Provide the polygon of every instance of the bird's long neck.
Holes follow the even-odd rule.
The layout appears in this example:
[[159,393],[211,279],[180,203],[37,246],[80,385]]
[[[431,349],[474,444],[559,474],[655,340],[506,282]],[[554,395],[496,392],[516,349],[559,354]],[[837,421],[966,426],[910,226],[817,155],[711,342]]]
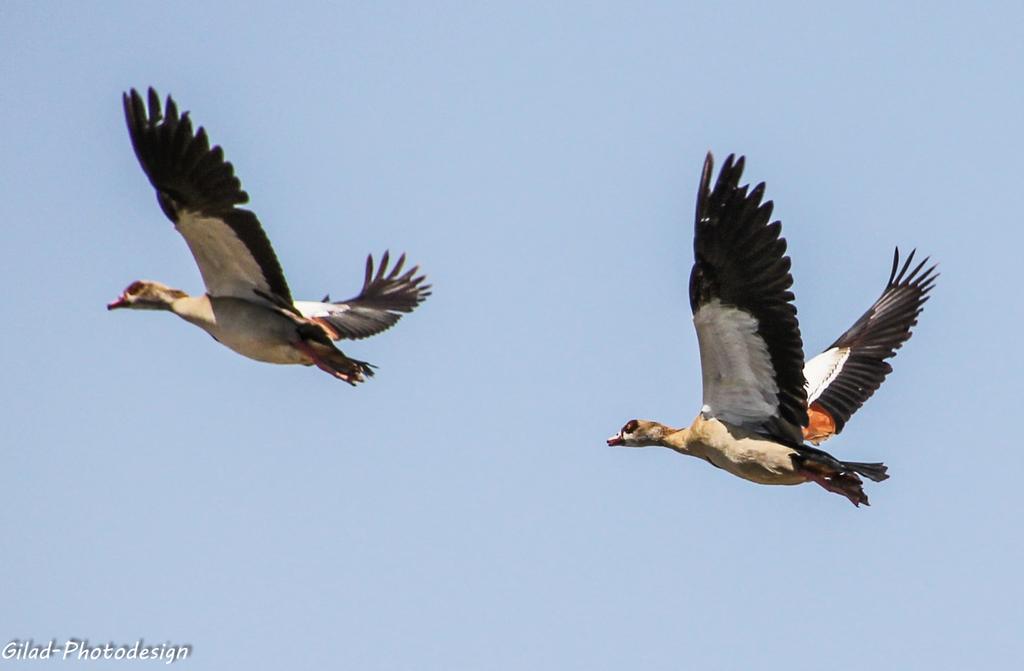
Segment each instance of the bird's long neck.
[[195,296],[184,294],[169,302],[167,309],[176,314],[180,317],[207,330],[207,327],[216,324],[216,319],[212,307],[212,302],[206,294]]
[[651,441],[650,445],[665,447],[685,454],[689,454],[689,450],[687,444],[689,429],[685,428],[681,429],[673,428],[656,422],[649,436]]
[[663,438],[662,445],[677,452],[684,454],[691,454],[689,443],[689,434],[690,432],[688,428],[674,430]]

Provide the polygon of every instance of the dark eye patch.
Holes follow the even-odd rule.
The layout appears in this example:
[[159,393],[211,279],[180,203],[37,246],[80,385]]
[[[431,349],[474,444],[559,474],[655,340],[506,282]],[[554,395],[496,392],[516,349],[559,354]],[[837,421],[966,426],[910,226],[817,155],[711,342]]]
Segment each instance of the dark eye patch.
[[140,292],[144,285],[143,281],[136,281],[131,284],[126,290],[127,294],[134,295]]
[[638,427],[638,421],[634,419],[625,424],[622,430],[623,433],[631,433],[635,431]]

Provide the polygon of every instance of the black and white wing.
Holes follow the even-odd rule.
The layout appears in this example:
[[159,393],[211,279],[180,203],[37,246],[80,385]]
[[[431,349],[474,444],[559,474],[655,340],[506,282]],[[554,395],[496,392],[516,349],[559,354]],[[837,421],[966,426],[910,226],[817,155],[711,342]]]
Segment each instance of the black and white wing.
[[334,340],[347,339],[361,339],[381,333],[396,324],[403,314],[411,312],[430,295],[430,285],[423,283],[426,275],[416,275],[419,269],[417,265],[402,274],[406,255],[401,255],[392,269],[388,269],[390,254],[386,251],[381,258],[380,264],[375,273],[372,255],[368,256],[363,287],[357,296],[346,301],[332,302],[326,296],[323,302],[298,301],[294,304],[302,315],[320,323]]
[[243,190],[230,162],[225,161],[220,146],[211,148],[205,131],[201,126],[195,133],[187,112],[179,115],[175,102],[168,95],[163,112],[158,94],[151,87],[148,91],[148,111],[141,95],[134,89],[123,95],[124,111],[134,151],[143,169],[156,191],[160,207],[185,239],[199,268],[208,294],[212,296],[233,297],[255,300],[262,298],[280,307],[293,310],[290,292],[280,265],[268,239],[254,213],[236,206],[248,202],[248,194]]
[[893,368],[887,361],[908,340],[938,275],[934,264],[926,268],[928,257],[910,269],[915,252],[911,252],[900,268],[899,249],[895,250],[890,277],[882,294],[862,316],[826,350],[809,361],[804,370],[806,378],[810,420],[805,432],[805,438],[816,445],[842,431],[847,420],[873,395]]
[[802,428],[807,421],[803,366],[803,347],[791,288],[790,259],[785,255],[786,241],[780,237],[781,222],[771,222],[772,201],[761,202],[764,192],[763,182],[750,190],[739,186],[745,159],[728,156],[712,189],[713,156],[709,153],[704,164],[697,201],[694,247],[695,260],[690,279],[690,301],[700,349],[703,384],[703,414],[791,443],[802,443]]

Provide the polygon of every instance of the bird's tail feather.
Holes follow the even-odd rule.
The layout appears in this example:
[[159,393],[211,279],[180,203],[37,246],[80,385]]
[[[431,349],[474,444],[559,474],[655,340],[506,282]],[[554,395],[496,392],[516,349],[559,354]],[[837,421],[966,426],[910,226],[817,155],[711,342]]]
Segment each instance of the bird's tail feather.
[[887,473],[887,466],[883,463],[841,462],[844,467],[866,477],[875,482],[880,482],[890,477]]

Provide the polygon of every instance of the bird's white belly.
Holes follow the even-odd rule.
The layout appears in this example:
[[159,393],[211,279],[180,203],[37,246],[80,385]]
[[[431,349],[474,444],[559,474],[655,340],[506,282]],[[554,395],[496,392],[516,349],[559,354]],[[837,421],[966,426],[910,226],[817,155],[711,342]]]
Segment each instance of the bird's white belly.
[[259,303],[232,298],[217,297],[203,303],[197,301],[191,309],[174,310],[185,319],[201,327],[223,345],[243,356],[262,362],[281,364],[308,364],[311,360],[291,344],[299,340],[296,323],[287,316]]
[[261,333],[245,332],[224,329],[216,333],[211,333],[219,342],[235,352],[252,359],[263,362],[279,364],[290,364],[309,363],[308,358],[290,344],[283,344],[279,341],[261,337]]

